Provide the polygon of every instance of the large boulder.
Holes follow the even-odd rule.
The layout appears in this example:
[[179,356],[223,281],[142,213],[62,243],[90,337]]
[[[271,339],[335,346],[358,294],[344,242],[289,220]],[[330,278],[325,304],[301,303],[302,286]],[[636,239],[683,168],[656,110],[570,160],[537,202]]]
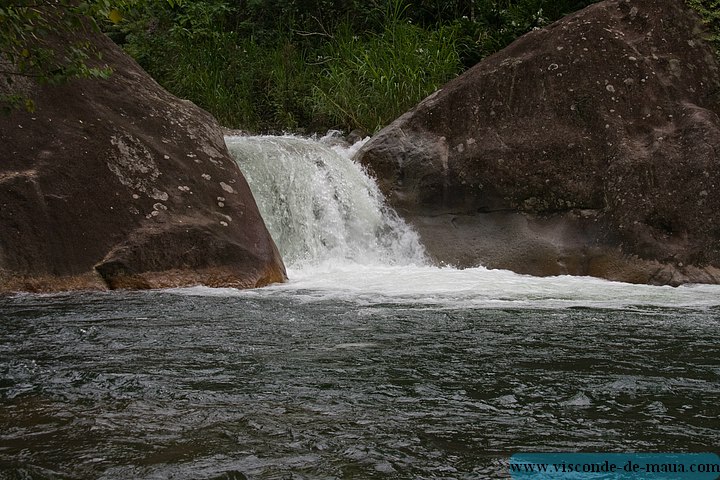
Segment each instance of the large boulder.
[[589,275],[628,282],[676,285],[689,282],[720,282],[720,78],[717,58],[704,40],[699,20],[680,0],[607,0],[569,16],[543,29],[531,32],[455,79],[373,137],[359,153],[359,160],[375,174],[390,203],[417,229],[430,255],[439,262],[461,266],[482,265],[536,275]]
[[15,111],[9,116],[0,116],[0,291],[175,287],[199,284],[245,288],[285,281],[285,271],[281,258],[265,226],[247,184],[233,159],[229,157],[220,128],[210,115],[193,104],[170,95],[106,37],[98,35],[90,39],[114,72],[108,80],[82,80],[58,87],[41,86],[26,81],[19,89],[34,99],[38,109],[33,113]]

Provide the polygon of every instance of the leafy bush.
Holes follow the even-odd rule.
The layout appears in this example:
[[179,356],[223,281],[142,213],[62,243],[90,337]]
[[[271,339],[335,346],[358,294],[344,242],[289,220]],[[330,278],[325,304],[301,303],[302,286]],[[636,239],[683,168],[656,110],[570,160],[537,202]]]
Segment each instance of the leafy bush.
[[120,32],[114,33],[127,50],[159,83],[178,96],[189,99],[212,113],[224,126],[266,131],[278,129],[294,129],[308,121],[302,100],[310,95],[310,77],[301,53],[293,44],[277,33],[269,42],[261,43],[252,35],[241,35],[238,31],[237,7],[221,0],[188,2],[173,9],[160,3],[133,14]]
[[[105,22],[119,22],[121,18],[119,8],[138,8],[146,5],[145,0],[89,0],[80,2],[73,0],[17,0],[12,2],[0,2],[0,110],[7,113],[22,107],[29,111],[34,110],[35,106],[32,99],[27,97],[27,83],[21,80],[32,79],[42,84],[60,84],[76,78],[107,78],[112,70],[102,63],[101,54],[85,39],[86,32],[100,32],[99,24]],[[173,5],[179,0],[167,0],[168,7]]]
[[543,25],[575,9],[590,4],[592,0],[433,0],[248,0],[241,2],[226,0],[200,0],[192,2],[142,2],[129,10],[121,27],[111,32],[152,76],[174,94],[191,100],[212,113],[226,126],[258,131],[287,131],[361,128],[373,131],[387,124],[447,81],[489,54],[499,50],[526,31]]
[[[17,89],[17,77],[27,76],[55,84],[75,77],[101,77],[109,74],[88,45],[79,41],[60,49],[48,40],[48,31],[70,36],[85,28],[97,29],[97,24],[119,23],[107,31],[160,83],[176,95],[189,99],[214,114],[223,125],[257,131],[320,131],[328,128],[376,130],[394,119],[451,78],[505,46],[530,29],[541,27],[597,0],[249,0],[150,1],[146,0],[40,0],[19,0],[0,7],[0,109],[33,108],[32,102]],[[720,56],[720,0],[685,0],[698,11],[708,28],[708,36]]]

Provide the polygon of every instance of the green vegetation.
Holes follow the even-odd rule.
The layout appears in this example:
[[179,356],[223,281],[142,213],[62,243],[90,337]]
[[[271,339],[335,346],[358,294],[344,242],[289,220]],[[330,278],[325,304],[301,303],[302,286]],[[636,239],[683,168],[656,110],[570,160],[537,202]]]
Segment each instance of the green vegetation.
[[[107,77],[112,71],[108,68],[97,64],[93,65],[93,60],[99,60],[99,55],[83,37],[83,32],[100,30],[98,21],[120,21],[120,8],[141,8],[141,0],[122,0],[118,1],[102,0],[87,1],[61,0],[17,0],[0,2],[0,109],[6,112],[23,107],[31,112],[35,107],[33,102],[23,94],[23,88],[16,86],[24,78],[32,78],[42,83],[59,84],[74,78],[94,78]],[[169,0],[168,6],[174,5],[175,1]]]
[[456,30],[447,26],[428,31],[403,19],[404,8],[398,2],[388,7],[386,24],[381,32],[367,34],[361,39],[345,24],[326,48],[327,63],[312,91],[312,99],[315,111],[324,114],[347,129],[357,128],[370,132],[380,129],[457,74],[460,68]]
[[149,2],[142,8],[130,9],[121,23],[109,33],[160,83],[176,95],[189,99],[211,112],[226,126],[264,132],[291,131],[322,131],[329,128],[351,129],[359,128],[372,132],[384,126],[443,84],[485,56],[502,48],[520,35],[592,2],[572,0],[342,0],[248,0],[242,3],[223,0],[201,0],[173,6]]
[[[82,41],[82,31],[102,28],[123,47],[160,83],[178,96],[192,100],[215,115],[226,126],[260,132],[346,130],[357,128],[372,132],[384,126],[453,77],[533,28],[541,27],[597,0],[244,0],[162,0],[17,0],[0,4],[0,107],[6,110],[35,107],[14,84],[24,76],[55,84],[76,77],[103,77],[110,74],[90,46]],[[720,0],[686,0],[701,16],[708,27],[709,39],[720,53]]]
[[686,0],[686,3],[698,12],[706,26],[708,31],[708,36],[707,40],[714,46],[717,55],[720,57],[720,0]]

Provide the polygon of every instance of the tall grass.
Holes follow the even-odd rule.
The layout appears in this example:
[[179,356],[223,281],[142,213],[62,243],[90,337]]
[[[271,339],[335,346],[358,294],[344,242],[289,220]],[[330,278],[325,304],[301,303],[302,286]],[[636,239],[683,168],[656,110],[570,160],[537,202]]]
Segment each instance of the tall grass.
[[228,2],[221,0],[185,2],[181,9],[171,9],[159,2],[149,7],[124,27],[128,33],[123,42],[126,50],[162,85],[177,96],[189,99],[210,112],[225,126],[256,131],[293,130],[308,122],[308,110],[303,99],[310,97],[312,71],[306,65],[301,51],[279,31],[270,41],[260,42],[252,35],[240,35],[231,21],[234,11]]
[[217,32],[211,35],[198,36],[172,32],[152,41],[143,42],[142,54],[130,46],[128,50],[151,75],[168,90],[181,97],[189,99],[210,112],[225,126],[258,131],[266,131],[282,129],[289,130],[295,129],[309,121],[307,109],[303,104],[303,99],[310,96],[312,72],[307,69],[301,53],[289,42],[278,41],[272,45],[260,45],[252,38],[238,38],[236,34]]
[[[433,0],[346,0],[347,11],[329,8],[335,3],[328,0],[254,0],[242,3],[229,0],[198,0],[170,5],[166,2],[144,2],[129,13],[116,33],[124,47],[161,84],[176,95],[191,100],[213,113],[224,126],[259,132],[314,131],[337,128],[347,131],[358,127],[370,133],[380,129],[481,58],[501,48],[521,34],[596,0],[450,0],[438,3]],[[710,24],[718,23],[717,0],[686,0],[700,10]]]
[[397,1],[392,3],[387,12],[385,25],[380,33],[370,33],[363,37],[357,36],[347,24],[341,27],[328,47],[326,55],[329,60],[313,90],[313,104],[317,112],[323,113],[345,128],[359,128],[369,132],[377,131],[434,91],[458,73],[460,68],[456,31],[448,26],[429,31],[403,19],[403,9],[401,2]]

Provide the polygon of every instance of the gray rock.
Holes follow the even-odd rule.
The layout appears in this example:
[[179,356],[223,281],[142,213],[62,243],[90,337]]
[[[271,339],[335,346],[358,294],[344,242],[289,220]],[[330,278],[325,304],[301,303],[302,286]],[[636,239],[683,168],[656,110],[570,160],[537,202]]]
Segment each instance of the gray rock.
[[417,229],[431,256],[438,262],[464,267],[479,265],[537,275],[589,275],[628,282],[676,285],[689,282],[720,282],[720,81],[718,61],[704,40],[698,17],[679,0],[607,0],[570,15],[542,30],[533,31],[455,79],[373,137],[359,153],[359,159],[376,176],[391,205]]
[[17,290],[48,291],[73,289],[148,288],[195,285],[253,287],[285,280],[285,270],[277,249],[267,231],[246,182],[226,148],[220,128],[207,112],[166,92],[106,37],[98,35],[89,38],[115,71],[109,80],[82,80],[58,87],[29,85],[27,92],[33,96],[38,108],[35,113],[17,112],[0,119],[0,291]]

